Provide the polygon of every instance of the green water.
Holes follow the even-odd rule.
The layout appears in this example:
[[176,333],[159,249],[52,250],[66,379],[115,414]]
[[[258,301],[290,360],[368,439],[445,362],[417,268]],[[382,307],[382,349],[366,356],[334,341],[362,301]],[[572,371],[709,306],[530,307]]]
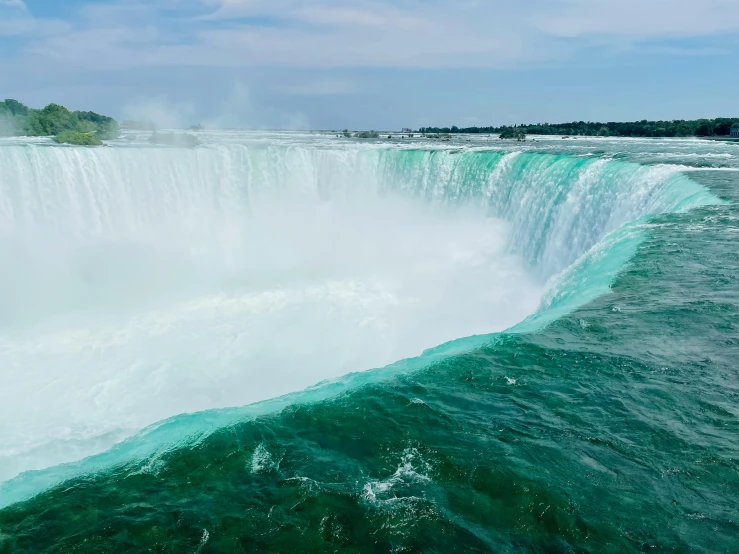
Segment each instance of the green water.
[[645,238],[608,293],[535,333],[500,335],[491,344],[424,369],[358,388],[317,404],[295,404],[277,413],[220,429],[190,446],[174,449],[150,459],[72,481],[0,512],[0,552],[391,552],[739,552],[739,214],[739,175],[735,172],[699,172],[690,176],[729,203],[654,217],[642,225]]

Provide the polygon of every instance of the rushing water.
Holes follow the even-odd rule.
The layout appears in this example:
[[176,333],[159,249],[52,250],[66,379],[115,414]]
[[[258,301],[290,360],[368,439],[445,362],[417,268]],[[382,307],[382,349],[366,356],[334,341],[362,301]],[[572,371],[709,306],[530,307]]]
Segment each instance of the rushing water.
[[739,353],[738,146],[694,140],[551,140],[508,145],[482,136],[443,144],[422,140],[360,142],[324,135],[204,133],[197,149],[151,148],[131,136],[105,149],[53,147],[42,141],[12,141],[0,147],[0,378],[0,552],[198,551],[203,552],[278,551],[679,551],[734,552],[739,544],[739,373],[734,361]]

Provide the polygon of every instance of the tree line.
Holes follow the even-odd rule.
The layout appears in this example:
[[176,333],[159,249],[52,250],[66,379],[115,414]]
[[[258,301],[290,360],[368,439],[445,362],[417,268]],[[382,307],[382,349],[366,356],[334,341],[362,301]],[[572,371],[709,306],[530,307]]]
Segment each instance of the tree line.
[[698,137],[729,136],[732,124],[739,123],[739,118],[717,118],[712,119],[658,121],[616,122],[586,122],[582,121],[569,123],[555,124],[543,123],[493,127],[421,127],[418,132],[423,133],[499,134],[515,134],[587,136],[616,137]]
[[52,103],[41,109],[33,109],[13,99],[7,99],[0,103],[0,136],[52,136],[59,142],[66,142],[78,144],[98,144],[103,140],[112,140],[119,136],[119,125],[113,118],[88,111],[71,111],[60,105]]

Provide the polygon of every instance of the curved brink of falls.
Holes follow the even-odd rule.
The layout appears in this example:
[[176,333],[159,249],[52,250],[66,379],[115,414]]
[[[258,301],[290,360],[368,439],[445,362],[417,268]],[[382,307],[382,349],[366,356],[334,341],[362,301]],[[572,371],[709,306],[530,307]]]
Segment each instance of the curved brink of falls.
[[[640,221],[651,214],[682,210],[719,201],[672,166],[647,166],[611,160],[525,152],[278,147],[253,148],[231,145],[193,150],[130,148],[89,149],[12,146],[0,149],[0,263],[9,269],[0,279],[0,364],[9,368],[11,384],[2,394],[0,469],[0,507],[22,500],[69,477],[148,456],[244,418],[299,402],[314,401],[495,341],[491,332],[530,332],[604,292],[641,241]],[[38,398],[30,407],[18,398]]]

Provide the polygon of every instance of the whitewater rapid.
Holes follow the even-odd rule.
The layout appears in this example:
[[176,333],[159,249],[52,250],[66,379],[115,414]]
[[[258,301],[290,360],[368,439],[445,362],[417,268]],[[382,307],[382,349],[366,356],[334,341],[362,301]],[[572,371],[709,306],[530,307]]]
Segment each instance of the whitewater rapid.
[[645,166],[601,158],[528,152],[394,148],[353,143],[341,147],[268,141],[258,144],[216,144],[191,150],[146,147],[72,148],[33,144],[0,146],[0,374],[0,481],[102,452],[146,426],[176,415],[243,405],[283,395],[350,372],[378,368],[454,339],[503,331],[564,297],[585,300],[577,291],[606,283],[601,263],[613,251],[607,237],[648,214],[685,209],[711,201],[707,192],[670,165]]

